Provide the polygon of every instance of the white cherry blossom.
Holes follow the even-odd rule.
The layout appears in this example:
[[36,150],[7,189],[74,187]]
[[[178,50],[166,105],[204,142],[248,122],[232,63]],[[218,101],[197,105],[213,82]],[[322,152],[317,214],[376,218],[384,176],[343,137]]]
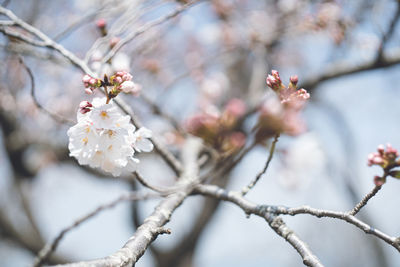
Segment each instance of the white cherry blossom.
[[130,116],[121,113],[116,105],[112,103],[106,104],[106,98],[95,98],[91,104],[91,110],[84,113],[78,111],[77,119],[78,123],[68,130],[70,155],[76,158],[81,165],[88,165],[94,168],[100,168],[105,171],[110,173],[114,176],[119,176],[124,171],[134,171],[139,160],[134,158],[135,150],[139,152],[143,151],[148,152],[153,149],[153,145],[147,138],[151,137],[152,133],[149,129],[142,128],[135,132],[135,127],[130,122]]
[[145,152],[149,152],[153,150],[153,145],[149,139],[147,139],[152,137],[152,131],[144,127],[141,127],[139,130],[134,133],[134,139],[133,146],[135,150],[139,152],[143,151]]

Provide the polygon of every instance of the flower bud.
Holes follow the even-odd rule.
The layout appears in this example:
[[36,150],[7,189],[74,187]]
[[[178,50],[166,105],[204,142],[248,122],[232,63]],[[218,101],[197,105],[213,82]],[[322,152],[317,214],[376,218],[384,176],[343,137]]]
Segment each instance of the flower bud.
[[99,18],[101,19],[98,19],[96,23],[97,27],[101,29],[106,27],[106,20],[103,18]]
[[281,87],[283,87],[281,79],[279,75],[279,72],[275,70],[273,70],[272,69],[271,74],[270,73],[267,77],[266,82],[269,87],[275,91],[277,91],[281,89]]
[[135,83],[131,81],[125,81],[119,86],[119,90],[123,91],[125,93],[129,93],[133,92],[135,87]]
[[91,111],[92,107],[93,107],[91,103],[87,101],[82,101],[79,105],[79,112],[83,114],[84,114]]
[[84,75],[82,79],[83,83],[89,83],[89,82],[92,78],[92,77],[86,74],[87,75]]
[[295,87],[297,85],[298,81],[298,76],[296,75],[290,77],[290,81]]

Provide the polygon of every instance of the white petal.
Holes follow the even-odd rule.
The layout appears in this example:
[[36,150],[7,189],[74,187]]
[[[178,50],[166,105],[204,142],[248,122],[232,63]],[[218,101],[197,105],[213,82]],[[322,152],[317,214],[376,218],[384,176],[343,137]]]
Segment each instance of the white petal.
[[143,140],[137,141],[134,145],[135,149],[140,152],[140,151],[149,152],[153,150],[153,145],[150,140],[146,139],[141,139]]

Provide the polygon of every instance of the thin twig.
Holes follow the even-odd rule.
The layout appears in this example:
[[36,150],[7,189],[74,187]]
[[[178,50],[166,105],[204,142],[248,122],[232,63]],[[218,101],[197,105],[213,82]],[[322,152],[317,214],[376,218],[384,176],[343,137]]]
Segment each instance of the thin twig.
[[265,174],[273,157],[275,149],[276,144],[278,141],[280,134],[276,134],[274,139],[271,145],[270,151],[269,152],[269,156],[263,169],[257,175],[254,180],[253,180],[246,186],[242,189],[241,194],[244,196],[253,188],[262,176],[264,174]]
[[62,230],[50,243],[46,244],[44,248],[39,252],[36,258],[33,266],[36,267],[41,266],[51,254],[53,252],[54,252],[62,238],[70,231],[76,228],[83,223],[105,210],[110,209],[116,206],[116,205],[125,201],[132,201],[148,199],[152,197],[158,196],[159,195],[149,194],[150,193],[144,194],[140,192],[136,191],[125,195],[123,195],[112,201],[106,204],[99,206],[95,209],[89,213],[83,216],[67,227]]
[[179,7],[169,14],[165,15],[165,16],[155,20],[151,22],[144,25],[136,31],[133,32],[129,34],[118,42],[105,56],[102,60],[102,63],[108,62],[122,47],[131,41],[138,36],[149,30],[154,27],[163,23],[175,17],[184,11],[197,2],[198,1],[192,1]]
[[54,36],[53,40],[57,41],[58,42],[65,38],[72,33],[87,23],[88,23],[98,15],[99,13],[104,7],[101,7],[80,18],[71,24],[61,32]]
[[[166,163],[170,166],[178,177],[181,173],[182,169],[181,162],[177,160],[175,156],[162,145],[161,144],[155,137],[151,137],[150,140],[153,143],[155,151],[163,158]],[[131,109],[126,103],[121,100],[113,99],[113,100],[121,109],[124,112],[130,116],[132,124],[137,128],[141,128],[142,124],[138,119]]]
[[50,111],[44,107],[44,106],[39,103],[35,95],[35,83],[33,74],[31,70],[25,63],[21,57],[19,57],[19,61],[23,67],[24,67],[28,74],[31,82],[31,96],[36,107],[40,110],[47,114],[52,118],[58,122],[64,124],[64,123],[72,125],[75,123],[73,121],[63,117]]
[[376,56],[376,60],[378,63],[381,59],[382,60],[384,49],[385,51],[385,47],[395,31],[396,26],[399,21],[400,15],[400,2],[398,1],[397,0],[397,5],[395,13],[386,32],[383,35],[381,39],[381,42]]
[[38,29],[32,26],[21,19],[17,16],[10,10],[1,6],[0,7],[0,13],[6,16],[16,23],[15,24],[26,30],[28,32],[34,35],[40,39],[44,42],[42,46],[52,48],[58,52],[66,58],[74,65],[78,67],[88,74],[94,76],[94,74],[86,64],[80,59],[71,52],[63,47],[63,46],[57,43],[42,32]]
[[348,212],[349,215],[353,215],[353,216],[357,214],[367,203],[371,198],[375,196],[378,191],[383,187],[381,186],[375,186],[372,191],[367,194],[352,210]]

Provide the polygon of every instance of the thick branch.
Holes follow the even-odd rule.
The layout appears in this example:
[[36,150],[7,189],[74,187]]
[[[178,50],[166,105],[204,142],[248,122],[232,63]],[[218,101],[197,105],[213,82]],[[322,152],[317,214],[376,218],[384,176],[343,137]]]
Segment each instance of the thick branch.
[[168,196],[158,204],[151,215],[145,219],[144,223],[140,226],[134,234],[120,250],[111,255],[101,259],[75,263],[65,266],[131,266],[135,264],[145,252],[149,246],[158,236],[161,233],[159,229],[163,227],[170,219],[173,213],[182,203],[186,197],[190,194],[193,188],[184,186],[191,184],[197,177],[198,168],[197,163],[197,156],[201,147],[201,143],[196,139],[189,139],[186,144],[182,153],[182,157],[184,160],[184,171],[177,184],[184,187],[184,189]]

